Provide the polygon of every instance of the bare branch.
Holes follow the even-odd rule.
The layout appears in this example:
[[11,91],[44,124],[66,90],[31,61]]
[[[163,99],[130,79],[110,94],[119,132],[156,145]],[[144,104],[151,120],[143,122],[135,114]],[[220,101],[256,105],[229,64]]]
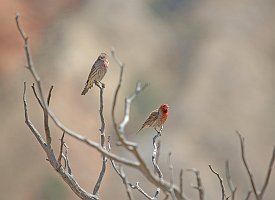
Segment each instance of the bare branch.
[[245,200],[249,200],[250,194],[251,196],[252,191],[249,191],[247,194],[246,198],[245,199]]
[[[34,82],[32,86],[31,85],[34,94],[37,100],[43,111],[44,119],[44,127],[46,138],[47,144],[51,150],[52,146],[51,148],[51,142],[50,129],[48,123],[48,114],[47,110],[43,107],[43,104],[37,93],[35,89]],[[51,96],[51,93],[53,89],[53,86],[51,86],[48,94],[47,100],[47,104],[49,105]]]
[[234,186],[231,178],[229,167],[229,162],[227,159],[225,166],[226,178],[229,188],[231,192],[231,196],[230,194],[232,200],[236,199],[235,198],[235,194],[237,189],[238,188]]
[[28,109],[26,97],[26,82],[24,82],[23,95],[24,110],[25,118],[25,122],[31,131],[34,135],[41,146],[44,150],[46,153],[47,149],[47,145],[38,131],[34,126],[30,120],[29,117],[28,113]]
[[62,153],[62,156],[65,161],[65,170],[66,168],[68,172],[71,176],[72,175],[72,171],[69,164],[68,151],[69,148],[65,142],[63,143],[65,144],[63,144],[65,148],[65,151],[63,155]]
[[160,189],[158,187],[155,194],[153,197],[151,197],[139,186],[139,182],[137,182],[136,185],[129,184],[131,185],[129,186],[133,189],[136,189],[142,193],[147,199],[152,200],[156,200],[157,198],[160,193]]
[[168,158],[169,162],[168,160],[169,166],[170,178],[170,182],[171,186],[174,185],[174,179],[173,175],[174,177],[173,172],[173,165],[171,159],[172,153],[170,152],[169,151]]
[[180,196],[182,196],[183,192],[183,169],[180,170],[179,178],[179,182],[180,192]]
[[35,84],[33,83],[31,87],[32,87],[33,92],[38,102],[42,109],[43,109],[43,105],[35,89]]
[[[21,26],[20,21],[20,17],[19,13],[17,13],[15,18],[16,22],[17,28],[24,42],[24,47],[27,63],[26,67],[29,69],[36,82],[40,85],[40,79],[34,67],[33,68],[33,63],[32,58],[28,41],[28,37],[25,33],[22,27]],[[42,90],[40,86],[39,90],[40,96],[43,97]],[[42,102],[43,104],[43,101]]]
[[60,149],[58,159],[59,166],[58,167],[59,169],[62,165],[62,160],[61,162],[63,153],[64,139],[65,134],[64,131],[60,140]]
[[126,126],[130,119],[130,107],[132,106],[130,106],[132,102],[139,94],[141,92],[148,86],[147,82],[146,84],[142,86],[140,81],[138,81],[136,85],[135,91],[134,92],[130,97],[126,98],[125,99],[124,115],[124,119],[123,120],[119,125],[119,131],[122,133],[124,133],[125,126]]
[[[119,65],[120,69],[119,81],[117,87],[115,91],[113,102],[112,109],[112,119],[114,127],[117,133],[118,128],[117,130],[117,123],[115,119],[115,109],[118,96],[119,91],[121,87],[123,75],[124,70],[124,66],[125,66],[117,57],[115,53],[114,47],[111,51],[112,56],[117,63]],[[119,135],[119,133],[116,134]]]
[[241,152],[242,160],[244,164],[246,170],[248,174],[252,188],[255,196],[257,200],[260,200],[258,196],[257,190],[255,184],[253,177],[253,175],[250,170],[247,163],[245,156],[245,152],[244,139],[239,132],[240,131],[236,131],[237,135],[239,136],[241,148]]
[[[119,176],[122,180],[123,184],[124,184],[127,195],[129,200],[133,200],[134,199],[130,186],[128,179],[125,174],[123,169],[122,166],[116,166],[116,165],[115,161],[111,159],[111,163],[114,169]],[[108,147],[107,149],[110,153],[111,149],[110,140],[110,136],[108,136]]]
[[225,191],[222,179],[219,174],[215,171],[213,170],[211,165],[209,165],[210,170],[218,177],[220,184],[222,192],[222,200],[224,200],[226,198]]
[[265,181],[259,195],[259,199],[262,199],[265,191],[267,187],[271,174],[273,165],[274,164],[275,156],[275,147],[274,145],[273,150],[270,162],[269,163],[269,164],[266,176]]
[[111,53],[115,61],[116,61],[120,68],[120,72],[119,81],[117,87],[115,91],[112,108],[112,119],[115,131],[117,136],[118,136],[119,140],[123,145],[123,146],[129,150],[133,148],[131,147],[137,146],[137,144],[126,140],[124,136],[125,127],[129,121],[130,107],[132,102],[138,95],[138,94],[148,86],[148,83],[143,86],[141,86],[141,82],[139,81],[137,82],[135,90],[133,94],[129,97],[125,99],[124,112],[124,117],[121,123],[118,125],[115,119],[115,111],[118,94],[122,84],[123,74],[125,65],[124,65],[116,55],[114,48],[113,50],[112,48]]
[[[99,111],[101,122],[100,135],[101,147],[106,150],[105,143],[105,121],[103,113],[104,104],[103,103],[103,94],[105,86],[104,84],[101,84],[101,87],[96,81],[95,83],[98,87],[100,90],[100,107]],[[94,187],[93,192],[94,195],[97,195],[102,181],[106,171],[107,159],[105,154],[102,154],[102,167],[97,181]]]
[[152,161],[154,168],[158,175],[160,179],[163,179],[163,175],[158,165],[157,161],[156,157],[157,159],[158,152],[158,148],[156,140],[160,138],[161,134],[159,133],[157,133],[153,138],[153,148],[154,146],[152,156]]
[[171,158],[172,153],[170,151],[168,157],[169,162],[169,166],[170,178],[170,183],[171,187],[170,192],[172,200],[176,200],[175,194],[173,188],[174,182],[173,167],[172,163]]
[[197,185],[192,185],[193,188],[198,190],[199,194],[199,198],[200,200],[204,200],[205,194],[204,195],[204,190],[200,176],[200,174],[199,170],[192,168],[190,169],[188,169],[186,170],[194,173],[196,177]]
[[127,177],[126,176],[122,166],[116,166],[116,164],[114,160],[111,160],[111,163],[114,169],[119,176],[122,180],[123,184],[124,184],[127,195],[129,200],[133,200],[134,198],[131,190],[130,187],[131,184],[129,182]]

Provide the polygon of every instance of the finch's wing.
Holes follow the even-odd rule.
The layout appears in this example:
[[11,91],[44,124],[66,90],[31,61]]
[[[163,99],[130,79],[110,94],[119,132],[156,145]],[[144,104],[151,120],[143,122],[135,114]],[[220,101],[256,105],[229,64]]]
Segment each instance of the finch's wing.
[[150,127],[155,123],[158,118],[159,114],[158,110],[156,110],[152,112],[143,124],[142,126],[137,133],[144,128],[146,128]]
[[88,77],[87,82],[86,80],[85,86],[81,94],[84,95],[86,94],[91,87],[93,87],[94,79],[95,81],[96,76],[98,76],[98,70],[101,63],[99,59],[97,59],[93,65]]
[[96,76],[98,76],[98,70],[102,64],[101,60],[97,59],[93,65],[88,77],[87,83],[90,81],[93,83],[95,79]]

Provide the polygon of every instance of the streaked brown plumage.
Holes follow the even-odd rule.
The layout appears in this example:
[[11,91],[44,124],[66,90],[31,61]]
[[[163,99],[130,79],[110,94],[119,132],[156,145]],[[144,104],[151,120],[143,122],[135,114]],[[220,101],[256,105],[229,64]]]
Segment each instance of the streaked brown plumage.
[[149,116],[143,124],[142,126],[137,133],[141,131],[143,128],[147,128],[152,127],[156,129],[156,128],[160,128],[161,131],[162,129],[164,124],[168,117],[168,113],[169,105],[167,104],[161,104],[159,108],[151,112]]
[[90,74],[89,73],[88,79],[85,84],[85,86],[81,94],[81,95],[85,95],[91,87],[93,87],[94,82],[100,82],[106,74],[109,63],[109,62],[107,59],[107,54],[105,53],[101,53],[98,58],[93,65],[91,69]]

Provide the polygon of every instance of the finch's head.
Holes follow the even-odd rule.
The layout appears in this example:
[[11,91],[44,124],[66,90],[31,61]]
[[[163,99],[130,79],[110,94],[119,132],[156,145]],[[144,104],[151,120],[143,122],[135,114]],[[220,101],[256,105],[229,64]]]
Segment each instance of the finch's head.
[[159,109],[163,112],[166,113],[168,112],[169,106],[168,104],[162,104]]
[[100,60],[106,60],[107,58],[107,54],[105,53],[101,53],[98,58]]

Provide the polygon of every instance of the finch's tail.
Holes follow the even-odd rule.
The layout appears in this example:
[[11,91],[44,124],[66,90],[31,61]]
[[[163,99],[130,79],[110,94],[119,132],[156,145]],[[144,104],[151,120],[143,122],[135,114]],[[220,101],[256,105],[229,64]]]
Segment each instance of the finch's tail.
[[93,85],[90,86],[86,85],[85,86],[81,94],[81,95],[85,95],[88,91]]
[[89,88],[85,87],[82,92],[81,95],[85,95],[88,91],[88,89]]
[[141,127],[136,133],[137,134],[145,127]]

